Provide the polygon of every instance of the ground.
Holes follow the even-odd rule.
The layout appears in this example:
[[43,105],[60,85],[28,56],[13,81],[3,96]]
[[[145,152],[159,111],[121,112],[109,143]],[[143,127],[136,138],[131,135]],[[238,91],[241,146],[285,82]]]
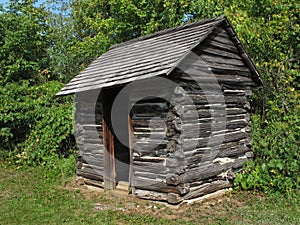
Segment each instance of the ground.
[[299,195],[292,198],[287,198],[282,195],[269,195],[255,194],[247,192],[229,193],[222,197],[201,202],[190,205],[182,205],[179,207],[171,207],[156,202],[137,199],[129,196],[121,196],[114,193],[105,192],[82,185],[77,182],[75,177],[71,178],[62,177],[55,179],[46,177],[40,168],[32,168],[24,170],[18,170],[15,168],[4,168],[0,168],[0,224],[119,224],[236,224],[300,224]]

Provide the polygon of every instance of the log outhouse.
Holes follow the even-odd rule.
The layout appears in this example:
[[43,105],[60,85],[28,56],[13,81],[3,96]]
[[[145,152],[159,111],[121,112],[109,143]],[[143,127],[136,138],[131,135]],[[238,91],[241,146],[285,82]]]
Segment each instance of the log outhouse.
[[115,189],[122,186],[127,188],[128,193],[141,198],[165,201],[175,204],[226,188],[230,187],[235,172],[241,170],[243,163],[251,158],[250,119],[250,105],[249,98],[252,88],[261,85],[262,81],[258,72],[226,17],[218,17],[165,30],[112,46],[109,51],[99,57],[88,67],[65,86],[57,95],[75,94],[75,125],[78,150],[77,175],[83,178],[85,183],[102,187],[106,189]]

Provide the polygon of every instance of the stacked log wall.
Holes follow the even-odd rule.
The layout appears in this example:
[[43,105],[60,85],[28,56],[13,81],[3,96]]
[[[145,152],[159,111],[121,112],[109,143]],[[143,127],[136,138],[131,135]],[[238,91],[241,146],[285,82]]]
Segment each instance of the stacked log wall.
[[[165,172],[166,150],[166,146],[167,142],[164,138],[166,130],[165,131],[164,120],[167,103],[159,99],[152,99],[151,102],[143,101],[138,101],[133,107],[131,111],[132,116],[131,120],[133,131],[132,149],[133,153],[132,185],[134,188],[134,194],[139,197],[143,197],[145,191],[147,190],[153,192],[163,192],[166,176]],[[154,199],[155,194],[150,194],[148,198]]]
[[[172,80],[176,82],[180,88],[175,90],[172,103],[169,107],[165,120],[167,127],[168,138],[161,149],[166,155],[161,152],[156,156],[163,157],[166,166],[164,171],[161,167],[152,174],[153,178],[158,177],[164,172],[162,178],[167,180],[161,183],[169,187],[166,193],[158,188],[151,190],[145,186],[143,190],[137,190],[136,195],[140,197],[157,200],[164,200],[170,203],[176,203],[201,196],[230,186],[235,172],[240,171],[244,162],[252,157],[251,150],[250,127],[250,106],[249,97],[251,93],[251,88],[255,86],[250,71],[245,64],[241,55],[225,29],[218,29],[203,43],[192,52],[175,70],[172,75]],[[198,117],[195,119],[195,110]],[[182,190],[176,192],[170,190]]]
[[101,101],[98,99],[100,90],[95,90],[81,93],[77,93],[75,97],[75,134],[77,142],[78,149],[77,154],[77,168],[76,172],[77,176],[84,178],[85,183],[93,185],[103,187],[103,176],[104,172],[103,163],[103,141],[102,118],[103,113]]
[[[200,46],[194,49],[192,57],[188,57],[174,74],[174,78],[184,90],[183,99],[187,94],[193,101],[194,106],[178,101],[175,107],[177,110],[177,114],[182,121],[183,141],[183,145],[176,148],[184,152],[184,167],[179,167],[176,173],[167,177],[167,184],[172,185],[176,185],[185,184],[189,186],[189,193],[182,195],[182,199],[189,199],[201,196],[230,186],[230,182],[234,177],[234,172],[240,171],[244,162],[252,157],[251,150],[250,127],[250,106],[249,97],[251,94],[251,87],[255,86],[250,72],[228,34],[224,29],[219,29]],[[189,119],[192,109],[197,110],[199,118],[197,123],[189,123]],[[218,99],[219,90],[215,92],[213,90],[218,88],[218,85],[222,94]],[[199,137],[194,137],[196,130],[200,130]],[[219,108],[220,107],[219,113],[212,113]],[[218,142],[218,138],[223,139],[221,143]],[[222,99],[225,104],[222,109]],[[208,101],[215,98],[215,102]],[[214,137],[216,141],[211,141]],[[215,78],[218,82],[216,85]]]

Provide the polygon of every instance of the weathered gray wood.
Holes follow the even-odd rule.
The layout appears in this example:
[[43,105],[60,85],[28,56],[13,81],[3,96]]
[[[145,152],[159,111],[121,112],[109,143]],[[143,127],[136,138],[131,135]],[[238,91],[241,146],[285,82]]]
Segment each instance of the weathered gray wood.
[[138,120],[139,119],[132,120],[132,124],[134,130],[135,129],[146,127],[149,128],[149,125],[151,121],[154,121],[155,123],[156,119],[149,117],[150,118],[146,118]]
[[81,129],[84,131],[94,132],[98,132],[98,131],[102,130],[102,125],[92,124],[81,124],[82,129],[81,127]]
[[[81,90],[90,89],[95,86],[95,81],[100,89],[101,80],[98,79],[98,71],[97,67],[101,65],[104,72],[101,77],[106,78],[103,80],[109,80],[116,77],[119,78],[111,83],[109,85],[129,82],[128,76],[121,74],[121,78],[116,76],[117,72],[121,72],[130,65],[128,71],[136,70],[135,68],[138,64],[142,67],[147,67],[149,63],[155,64],[157,59],[162,65],[167,59],[170,60],[169,54],[174,51],[174,63],[178,60],[175,59],[186,52],[189,48],[188,46],[192,47],[199,40],[199,36],[203,39],[207,38],[213,29],[209,28],[200,31],[202,32],[187,29],[184,36],[179,36],[175,38],[176,42],[175,49],[171,48],[169,45],[165,46],[165,41],[159,42],[160,38],[168,36],[168,40],[167,43],[172,43],[172,36],[178,31],[162,35],[157,39],[151,40],[151,39],[141,43],[136,41],[133,49],[130,44],[120,51],[114,50],[107,53],[102,56],[85,71],[70,83],[69,87],[64,88],[62,92],[64,94],[72,92],[72,89],[78,88],[78,81],[84,82],[85,79],[92,78],[88,82],[85,87],[79,87]],[[141,78],[150,72],[146,68],[145,70],[141,70],[137,77]],[[231,51],[236,51],[236,47],[229,43],[224,45],[226,50],[228,46],[232,47]],[[111,66],[112,59],[117,59],[118,66]],[[123,56],[127,54],[131,55],[129,63],[128,58]],[[83,76],[88,73],[91,76]],[[153,51],[154,47],[158,48],[154,51]],[[141,63],[137,63],[137,58]],[[113,67],[115,71],[110,71]],[[187,48],[182,48],[182,46],[186,46]],[[105,55],[109,55],[108,59]],[[186,35],[189,38],[185,39]],[[220,24],[216,22],[215,25]],[[196,31],[195,35],[192,34]],[[180,37],[180,40],[176,39]],[[207,44],[204,41],[203,44]],[[115,56],[111,58],[113,54]],[[87,86],[92,85],[94,86]]]
[[231,45],[226,44],[218,42],[218,41],[212,39],[212,40],[207,41],[207,45],[211,47],[216,47],[214,48],[225,50],[233,53],[237,53],[237,54],[239,53],[236,47]]
[[148,137],[151,135],[152,138],[155,138],[159,140],[160,138],[165,136],[166,132],[155,132],[147,131],[149,132],[145,131],[138,131],[140,132],[135,131],[134,133],[135,137],[139,138]]
[[102,144],[102,141],[103,133],[91,132],[90,132],[82,131],[84,132],[76,133],[76,138],[80,139],[81,138],[85,140],[89,140],[93,139],[98,141],[95,143],[90,143],[87,141],[84,143],[91,144]]
[[158,113],[154,111],[155,112],[149,113],[144,113],[134,114],[132,117],[133,120],[145,119],[149,119],[149,117],[160,117],[164,118],[166,115],[166,113]]
[[[232,132],[219,135],[215,135],[214,138],[210,137],[211,138],[200,138],[186,139],[185,138],[183,147],[184,151],[188,151],[194,149],[196,146],[196,148],[205,147],[209,145],[209,146],[213,146],[220,143],[219,142],[220,138],[223,138],[223,142],[222,143],[232,142],[237,141],[250,137],[250,134],[246,132],[239,131],[236,131]],[[195,140],[197,144],[195,145]],[[210,143],[207,142],[210,141]]]
[[83,152],[102,153],[103,153],[103,147],[102,143],[86,143],[82,144],[78,144],[78,148]]
[[[202,133],[214,131],[212,129],[216,130],[227,129],[231,129],[242,128],[246,127],[249,123],[250,122],[246,119],[242,119],[236,118],[236,120],[228,120],[227,122],[226,118],[220,119],[220,121],[217,121],[216,118],[213,118],[212,121],[209,121],[205,123],[201,123],[189,124],[183,124],[182,133],[185,137],[194,137],[196,136],[192,133],[195,132],[199,131],[200,135],[202,131]],[[198,133],[193,133],[196,134]]]
[[[167,104],[168,103],[152,103],[144,104],[146,103],[140,104],[138,104],[138,103],[133,106],[132,111],[135,114],[142,114],[148,112],[152,113],[155,112],[164,112],[169,108]],[[144,91],[145,93],[145,90]]]
[[[217,95],[218,94],[210,95],[207,94],[205,95],[189,94],[188,96],[191,101],[195,104],[212,104],[223,103],[223,104],[227,103],[231,103],[238,104],[238,105],[246,103],[248,101],[246,97],[244,96],[243,96]],[[174,100],[177,103],[186,104],[190,104],[190,102],[187,102],[185,96],[184,96],[180,98],[179,97]]]
[[133,144],[134,146],[140,144],[152,146],[164,145],[165,143],[165,146],[168,142],[167,140],[159,138],[160,139],[153,139],[155,138],[150,139],[145,137],[143,138],[139,138],[136,136],[134,136],[133,139]]
[[[134,155],[135,154],[139,156],[158,156],[165,157],[168,152],[169,151],[165,148],[159,148],[155,146],[151,147],[150,145],[148,148],[136,147],[133,148]],[[143,145],[143,143],[140,143],[140,145]]]
[[188,170],[184,173],[179,175],[177,174],[171,174],[167,176],[167,184],[174,185],[185,184],[183,183],[198,181],[212,177],[216,176],[221,173],[231,168],[237,168],[241,167],[243,163],[248,159],[237,159],[232,162],[227,163],[223,164],[217,164],[213,163],[201,165],[197,165],[193,168]]
[[181,195],[185,194],[189,192],[189,186],[185,184],[181,184],[176,186],[166,184],[165,182],[157,180],[141,178],[139,177],[134,177],[133,182],[134,185],[136,189],[141,189],[145,190],[154,191],[165,193],[176,193]]
[[240,90],[236,88],[234,89],[229,90],[227,89],[223,90],[223,94],[226,95],[232,95],[237,96],[235,95],[244,96],[250,96],[252,93],[251,89],[242,89]]
[[199,157],[204,153],[208,153],[212,151],[216,151],[218,152],[217,157],[222,157],[235,156],[246,152],[250,150],[250,140],[246,139],[245,139],[235,142],[224,143],[220,144],[217,148],[205,147],[193,149],[190,151],[185,151],[185,160],[191,159]]
[[77,169],[76,173],[78,177],[79,176],[83,176],[81,177],[92,179],[92,180],[103,181],[103,171],[96,171],[92,169],[86,168],[84,169]]
[[[151,68],[159,62],[163,63],[167,64],[167,65],[171,63],[165,60],[166,54],[165,56],[167,50],[170,61],[173,58],[177,58],[180,53],[186,52],[186,48],[192,44],[188,42],[195,41],[195,34],[190,34],[194,37],[189,40],[188,36],[184,37],[181,37],[181,42],[180,49],[173,48],[169,48],[166,46],[164,46],[165,43],[158,40],[156,44],[153,43],[151,47],[148,43],[142,47],[148,47],[150,51],[144,52],[140,45],[140,51],[135,51],[135,56],[137,57],[132,57],[129,52],[124,52],[122,58],[119,51],[119,55],[115,55],[114,58],[106,59],[105,61],[104,57],[106,57],[109,52],[105,54],[101,57],[101,64],[102,68],[101,72],[104,78],[109,78],[111,73],[116,73],[116,70],[123,75],[128,73],[127,69],[130,67],[131,71],[137,72],[142,70],[143,71],[149,68]],[[72,80],[72,84],[78,84],[79,81],[84,82],[90,82],[96,78],[99,71],[91,66],[88,68],[89,72],[89,78],[84,78],[83,74],[79,76]],[[118,68],[111,67],[111,60],[119,60]],[[187,39],[185,43],[182,39]],[[151,50],[155,49],[155,52],[151,51]],[[159,45],[161,48],[157,49]],[[128,59],[129,58],[132,60],[128,61]],[[135,50],[138,48],[135,46]],[[139,58],[143,56],[143,59]]]
[[142,172],[142,170],[135,170],[133,173],[133,177],[134,175],[135,179],[142,179],[153,180],[153,183],[160,181],[164,181],[166,178],[166,171],[152,170],[145,169],[146,172]]
[[231,36],[227,33],[226,29],[225,29],[222,27],[217,27],[213,32],[214,35],[218,35],[226,38],[230,38]]
[[234,59],[242,59],[240,55],[236,53],[234,53],[222,50],[223,49],[219,49],[207,46],[200,46],[199,50],[202,52],[215,55],[217,56],[221,56]]
[[[226,107],[229,105],[226,105],[225,111],[225,113],[223,109],[221,109],[217,111],[218,113],[213,116],[215,117],[219,117],[217,116],[224,117],[226,113],[227,117],[225,118],[227,119],[229,115],[240,115],[244,113],[247,113],[247,110],[243,108],[237,108],[237,104],[235,107],[231,108]],[[177,105],[176,113],[180,114],[180,115],[182,118],[182,120],[188,120],[188,118],[193,118],[195,117],[195,113],[193,107],[191,107],[188,105]],[[196,110],[197,110],[196,114],[198,114],[199,118],[203,119],[211,119],[212,111],[216,112],[216,110],[214,109],[204,108],[196,106]]]
[[150,135],[151,134],[157,133],[157,135],[163,135],[165,133],[166,129],[164,127],[156,128],[150,127],[145,124],[146,125],[142,127],[142,126],[139,127],[135,126],[134,129],[134,134],[138,134],[143,133]]
[[[216,68],[211,68],[211,70],[214,74],[213,77],[208,77],[206,76],[202,73],[196,72],[196,70],[193,71],[192,69],[189,70],[187,75],[184,79],[188,79],[188,76],[190,76],[194,79],[199,83],[201,83],[201,87],[206,89],[207,91],[210,85],[211,86],[217,91],[218,91],[220,87],[224,88],[225,90],[227,83],[229,88],[231,84],[231,89],[237,88],[238,87],[239,89],[243,88],[245,89],[250,86],[251,88],[253,85],[253,81],[248,77],[249,73],[245,71],[239,71],[231,70],[233,71],[227,70],[222,72],[220,69]],[[216,83],[217,81],[219,86],[214,87],[213,83]],[[214,91],[213,89],[209,91]],[[207,83],[207,85],[203,84]]]
[[217,35],[211,39],[215,40],[214,41],[227,45],[237,48],[234,46],[234,44],[229,36],[219,35]]
[[87,135],[86,137],[79,135],[77,136],[76,134],[76,138],[77,144],[82,145],[86,144],[84,143],[95,144],[102,144],[101,136],[98,137],[98,136],[91,137]]
[[136,165],[142,164],[143,162],[146,163],[152,164],[156,166],[159,165],[158,163],[164,164],[162,163],[165,161],[165,157],[133,157],[133,159]]
[[[238,89],[247,91],[251,87],[253,86],[253,82],[247,73],[239,74],[235,72],[231,74],[218,73],[214,73],[212,78],[211,75],[207,75],[202,73],[191,72],[188,74],[184,74],[182,79],[180,79],[176,82],[188,93],[196,93],[200,95],[209,93],[204,93],[204,89],[209,90],[213,93],[220,93],[220,87],[224,90],[234,90]],[[195,84],[194,81],[199,82]],[[176,94],[175,95],[177,98]]]
[[160,201],[167,201],[167,195],[169,194],[160,192],[145,190],[139,189],[135,189],[134,195],[139,198],[151,200]]
[[78,158],[77,164],[77,168],[79,168],[79,169],[83,167],[83,166],[87,167],[94,168],[101,170],[103,170],[103,160],[94,160],[94,159],[90,157],[88,158],[89,157],[82,158],[84,157],[79,157],[81,158]]
[[96,121],[95,117],[91,117],[85,116],[83,115],[82,117],[78,115],[75,115],[75,118],[76,122],[79,122],[83,124],[86,123],[96,123]]
[[177,204],[181,202],[182,202],[183,199],[182,198],[179,194],[175,193],[168,193],[167,198],[167,202],[170,204]]
[[[175,40],[181,41],[182,36],[188,35],[189,39],[191,34],[195,32],[206,33],[208,28],[212,28],[213,25],[217,25],[210,19],[206,21],[208,22],[206,23],[202,23],[201,26],[192,26],[188,28],[188,33],[186,29],[177,29],[175,28],[167,30],[161,31],[160,32],[149,35],[132,40],[128,41],[124,43],[117,44],[111,47],[111,49],[117,48],[118,47],[125,47],[129,44],[135,44],[136,42],[146,40],[152,37],[153,38],[159,38],[159,40],[169,41],[175,37]],[[138,46],[142,52],[143,49],[143,44],[140,45],[138,45]],[[127,48],[124,48],[123,51],[128,52]],[[155,45],[155,41],[151,44]],[[180,27],[177,27],[177,28],[181,28]],[[182,28],[184,28],[185,27],[181,27]],[[167,33],[171,32],[170,33],[170,34]],[[172,36],[169,35],[172,34]]]
[[214,62],[223,64],[227,64],[237,66],[245,66],[245,64],[242,59],[243,58],[238,59],[226,58],[220,56],[212,55],[214,56],[205,53],[203,52],[200,53],[200,58],[206,62]]
[[85,163],[81,161],[78,161],[77,164],[77,169],[80,169],[85,170],[86,168],[89,169],[96,171],[95,172],[99,171],[103,171],[103,164],[99,164],[95,165],[90,163]]
[[197,165],[204,162],[211,161],[217,158],[234,157],[245,153],[251,151],[250,147],[243,145],[238,145],[227,149],[221,148],[217,148],[214,150],[209,148],[205,149],[202,151],[198,149],[194,151],[188,155],[186,155],[184,159],[185,161],[185,165]]
[[85,184],[101,188],[104,188],[104,183],[102,181],[98,181],[84,178],[84,182]]
[[225,180],[219,180],[211,183],[206,183],[194,188],[192,188],[191,187],[190,192],[183,196],[183,198],[184,200],[191,199],[205,195],[216,191],[219,190],[230,187],[231,185],[229,181]]
[[80,163],[85,164],[89,166],[101,167],[103,170],[103,154],[90,154],[87,153],[83,154],[77,157],[78,164],[80,161]]
[[170,140],[167,145],[167,151],[171,153],[173,153],[177,148],[177,144],[178,144],[176,140]]
[[133,167],[133,171],[148,172],[155,174],[159,173],[163,174],[166,168],[165,167],[163,164],[164,163],[156,163],[142,162],[138,162],[134,161],[133,163],[134,163]]

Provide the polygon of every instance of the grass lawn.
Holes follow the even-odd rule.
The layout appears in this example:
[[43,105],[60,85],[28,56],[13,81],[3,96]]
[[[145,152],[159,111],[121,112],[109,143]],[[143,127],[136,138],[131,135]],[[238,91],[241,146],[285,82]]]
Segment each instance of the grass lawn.
[[45,178],[41,169],[37,168],[33,169],[21,170],[6,168],[0,162],[0,224],[11,224],[15,225],[36,224],[135,224],[251,224],[300,224],[300,197],[298,196],[292,199],[288,199],[283,196],[268,196],[256,195],[245,192],[234,194],[229,194],[219,199],[212,200],[208,202],[197,203],[192,205],[183,205],[178,208],[167,207],[162,204],[141,200],[126,196],[122,197],[110,193],[106,193],[89,189],[84,186],[77,185],[74,178],[66,179],[60,178],[55,181]]

